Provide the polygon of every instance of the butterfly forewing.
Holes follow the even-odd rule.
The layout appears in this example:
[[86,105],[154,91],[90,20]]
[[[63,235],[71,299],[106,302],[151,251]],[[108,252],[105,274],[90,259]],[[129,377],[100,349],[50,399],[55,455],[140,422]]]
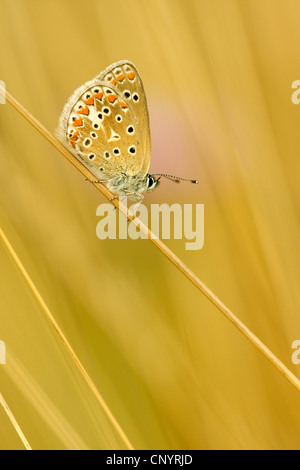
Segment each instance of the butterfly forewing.
[[130,104],[136,117],[139,132],[139,136],[142,153],[138,155],[140,162],[139,174],[145,175],[148,171],[150,165],[151,149],[149,118],[146,97],[141,78],[134,65],[131,61],[124,60],[111,65],[100,74],[98,78],[106,81],[115,87],[120,93],[126,103],[130,108]]

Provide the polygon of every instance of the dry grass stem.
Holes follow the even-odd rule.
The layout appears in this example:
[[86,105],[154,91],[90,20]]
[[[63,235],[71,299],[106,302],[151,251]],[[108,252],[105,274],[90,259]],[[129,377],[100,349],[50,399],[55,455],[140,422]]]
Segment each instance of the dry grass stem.
[[0,403],[12,424],[15,430],[19,436],[26,450],[32,450],[32,449],[26,438],[19,425],[1,393],[0,394]]

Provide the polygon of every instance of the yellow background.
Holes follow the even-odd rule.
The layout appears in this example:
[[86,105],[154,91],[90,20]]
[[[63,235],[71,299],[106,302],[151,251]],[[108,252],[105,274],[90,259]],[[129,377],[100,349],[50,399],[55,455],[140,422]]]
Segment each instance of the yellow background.
[[[300,368],[291,363],[292,342],[300,337],[299,283],[300,279],[299,233],[300,107],[291,103],[292,82],[300,78],[300,0],[87,0],[0,0],[0,76],[10,92],[51,131],[55,128],[63,105],[74,89],[117,60],[128,59],[134,62],[142,76],[149,106],[153,150],[150,170],[199,179],[198,186],[164,180],[158,189],[145,197],[145,203],[205,203],[205,245],[201,251],[185,251],[183,240],[165,242],[220,297],[298,377]],[[258,351],[146,240],[98,240],[96,236],[96,207],[106,200],[40,135],[7,104],[0,107],[0,224],[45,300],[49,308],[135,448],[140,449],[300,449],[300,395]],[[7,365],[0,365],[0,389],[33,449],[116,449],[125,447],[60,342],[4,246],[0,242],[0,338],[7,346]],[[4,412],[0,409],[0,449],[22,449],[23,445]]]

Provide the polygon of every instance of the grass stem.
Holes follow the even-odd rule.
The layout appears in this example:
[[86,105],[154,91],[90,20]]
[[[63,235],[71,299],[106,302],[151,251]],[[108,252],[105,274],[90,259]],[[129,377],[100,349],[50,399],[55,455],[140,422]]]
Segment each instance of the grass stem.
[[17,433],[19,436],[26,450],[32,450],[32,449],[25,436],[20,427],[13,414],[5,400],[2,394],[0,392],[0,403],[8,417]]

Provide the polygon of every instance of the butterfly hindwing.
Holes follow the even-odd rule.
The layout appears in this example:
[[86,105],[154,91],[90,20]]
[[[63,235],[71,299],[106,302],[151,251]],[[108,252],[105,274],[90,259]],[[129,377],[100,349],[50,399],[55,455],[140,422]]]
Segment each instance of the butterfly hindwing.
[[87,83],[75,91],[65,106],[59,124],[58,132],[60,139],[67,140],[72,147],[73,153],[83,161],[98,178],[111,179],[123,173],[130,175],[143,175],[147,173],[150,162],[150,138],[148,113],[146,99],[141,80],[133,64],[127,61],[121,61],[109,67],[93,80]]

